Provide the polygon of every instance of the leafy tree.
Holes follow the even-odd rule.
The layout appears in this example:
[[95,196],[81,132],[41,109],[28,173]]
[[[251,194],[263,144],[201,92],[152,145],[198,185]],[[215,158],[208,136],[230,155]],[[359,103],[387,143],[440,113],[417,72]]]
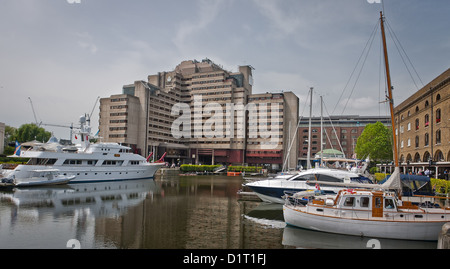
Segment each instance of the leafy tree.
[[377,123],[367,125],[357,141],[355,151],[357,154],[358,158],[364,158],[369,155],[371,160],[380,161],[393,160],[392,138],[392,130],[388,127],[384,126],[381,122],[375,122]]
[[51,136],[51,133],[47,131],[43,128],[39,127],[35,124],[24,124],[18,128],[14,134],[10,136],[10,141],[14,141],[16,140],[20,143],[35,140],[39,141],[44,142],[48,141]]

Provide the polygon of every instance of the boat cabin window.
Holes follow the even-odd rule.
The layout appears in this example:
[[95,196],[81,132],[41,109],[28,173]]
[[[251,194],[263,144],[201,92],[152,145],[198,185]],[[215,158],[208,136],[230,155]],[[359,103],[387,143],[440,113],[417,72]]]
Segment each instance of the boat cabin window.
[[123,163],[123,161],[107,160],[105,160],[102,165],[109,165],[107,166],[112,165],[122,165]]
[[385,208],[388,209],[394,209],[395,207],[395,205],[393,199],[389,198],[385,198]]
[[345,201],[344,202],[344,206],[347,207],[353,207],[354,205],[355,197],[346,197]]
[[306,174],[308,175],[294,176],[289,178],[288,180],[295,181],[315,181],[316,179],[314,175],[312,174]]
[[339,178],[337,178],[332,176],[321,174],[317,174],[316,176],[318,181],[333,182],[341,182],[343,181]]
[[381,197],[375,197],[375,205],[374,203],[375,208],[381,208],[382,206],[382,201]]
[[368,197],[361,197],[360,202],[360,207],[368,208],[369,206],[370,198]]
[[30,158],[28,162],[26,163],[29,165],[52,165],[56,163],[57,159],[38,158]]
[[66,165],[70,164],[68,165],[80,165],[82,164],[82,160],[70,160],[68,159],[64,161],[64,164]]

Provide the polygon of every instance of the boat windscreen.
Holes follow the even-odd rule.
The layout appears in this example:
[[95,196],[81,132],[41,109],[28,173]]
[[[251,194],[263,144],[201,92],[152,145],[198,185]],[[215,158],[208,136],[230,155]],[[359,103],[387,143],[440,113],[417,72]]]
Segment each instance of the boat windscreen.
[[372,180],[368,178],[363,176],[358,176],[360,177],[353,177],[351,178],[351,182],[354,182],[368,184],[373,184],[373,181]]
[[314,174],[308,174],[304,175],[298,175],[288,178],[288,180],[293,181],[313,181],[317,180]]

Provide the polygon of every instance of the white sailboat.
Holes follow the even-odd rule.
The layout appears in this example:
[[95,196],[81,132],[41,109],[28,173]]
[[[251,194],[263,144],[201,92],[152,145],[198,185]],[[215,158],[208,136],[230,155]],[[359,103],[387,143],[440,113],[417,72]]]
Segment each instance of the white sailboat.
[[381,186],[365,190],[360,189],[356,190],[351,189],[341,190],[336,197],[311,200],[308,204],[298,203],[299,199],[291,196],[287,197],[283,210],[284,219],[287,224],[298,227],[319,231],[341,234],[397,239],[416,240],[429,240],[436,241],[444,223],[450,221],[450,208],[423,208],[406,201],[402,201],[398,193],[401,193],[400,171],[398,165],[398,159],[393,108],[392,90],[384,29],[384,16],[380,11],[380,21],[384,50],[388,90],[393,132],[395,169],[391,177]]

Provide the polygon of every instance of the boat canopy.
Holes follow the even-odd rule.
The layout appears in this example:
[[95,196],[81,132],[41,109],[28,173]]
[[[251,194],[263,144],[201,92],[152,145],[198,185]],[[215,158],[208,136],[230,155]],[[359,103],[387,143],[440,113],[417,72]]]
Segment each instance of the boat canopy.
[[[426,176],[414,175],[405,174],[401,174],[400,177],[402,185],[402,187],[403,195],[407,196],[414,195],[429,195],[433,196],[435,194],[432,189],[430,178]],[[378,184],[384,184],[391,176],[392,175],[387,175],[387,177]]]

